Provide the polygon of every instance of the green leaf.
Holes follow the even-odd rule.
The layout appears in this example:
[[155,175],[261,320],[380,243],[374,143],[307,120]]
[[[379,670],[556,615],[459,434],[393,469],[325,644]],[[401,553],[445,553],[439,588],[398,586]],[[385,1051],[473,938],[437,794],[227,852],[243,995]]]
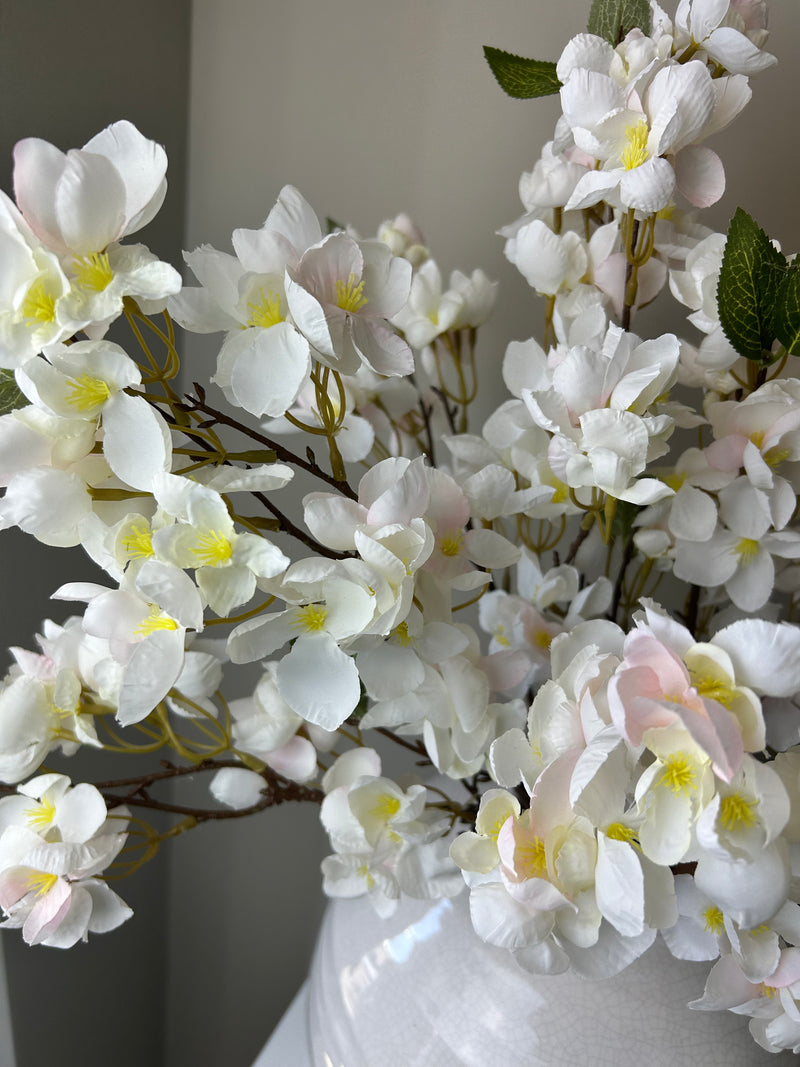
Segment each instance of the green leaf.
[[630,30],[637,28],[641,29],[645,35],[649,35],[651,26],[651,10],[648,0],[593,0],[587,28],[589,33],[603,38],[614,47],[622,41]]
[[27,406],[29,402],[17,385],[13,370],[0,369],[0,415],[4,415],[14,410]]
[[789,354],[796,355],[800,354],[800,270],[794,263],[779,285],[773,317],[773,329],[777,338],[786,349]]
[[614,539],[626,543],[632,532],[634,520],[641,509],[638,505],[629,501],[617,500],[611,531]]
[[548,61],[540,61],[521,57],[490,46],[484,46],[484,55],[499,85],[509,96],[519,99],[534,98],[553,94],[559,92],[561,84],[556,74],[556,64]]
[[778,290],[787,269],[787,260],[772,244],[766,234],[748,213],[738,207],[729,227],[717,291],[717,299],[720,322],[727,338],[740,355],[751,360],[764,361],[765,351],[770,349],[775,336],[772,323]]

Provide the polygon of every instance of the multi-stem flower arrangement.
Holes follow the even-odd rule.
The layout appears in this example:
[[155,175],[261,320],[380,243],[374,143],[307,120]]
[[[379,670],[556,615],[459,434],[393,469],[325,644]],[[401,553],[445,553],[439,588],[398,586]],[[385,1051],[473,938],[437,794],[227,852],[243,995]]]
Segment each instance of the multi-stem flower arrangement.
[[[124,121],[65,154],[37,138],[16,145],[13,198],[0,199],[1,527],[17,526],[50,546],[82,546],[106,576],[97,583],[64,583],[53,596],[86,606],[62,624],[45,621],[34,652],[15,648],[0,700],[0,906],[28,943],[66,948],[131,916],[108,880],[148,860],[163,839],[211,818],[244,816],[291,799],[318,803],[333,852],[321,865],[328,895],[366,896],[385,914],[406,894],[427,899],[468,891],[476,936],[506,948],[532,973],[617,973],[661,937],[677,958],[709,961],[709,982],[695,1009],[743,1012],[763,1048],[800,1050],[800,679],[800,543],[796,491],[800,477],[800,268],[740,209],[725,235],[707,229],[697,215],[724,193],[724,165],[706,141],[736,118],[751,97],[750,77],[768,68],[765,0],[681,0],[672,18],[653,0],[594,0],[588,25],[552,64],[486,48],[497,81],[511,96],[561,95],[556,133],[519,185],[525,214],[502,230],[507,256],[546,303],[544,338],[511,341],[501,367],[509,398],[470,433],[467,416],[478,391],[477,331],[492,310],[496,286],[478,269],[445,282],[413,221],[400,214],[371,238],[320,219],[295,187],[285,186],[260,229],[233,232],[233,254],[204,245],[184,257],[197,285],[129,238],[153,217],[165,196],[166,153]],[[83,747],[142,754],[140,776],[76,785],[47,762]],[[212,383],[179,386],[176,327],[223,337]],[[636,336],[636,311],[666,290],[688,314],[692,338]],[[190,774],[208,776],[208,807],[193,808],[162,788]],[[402,749],[417,780],[385,777],[373,739]],[[251,695],[225,700],[223,677],[252,662],[263,670]],[[170,829],[148,825],[148,810],[174,815]]]

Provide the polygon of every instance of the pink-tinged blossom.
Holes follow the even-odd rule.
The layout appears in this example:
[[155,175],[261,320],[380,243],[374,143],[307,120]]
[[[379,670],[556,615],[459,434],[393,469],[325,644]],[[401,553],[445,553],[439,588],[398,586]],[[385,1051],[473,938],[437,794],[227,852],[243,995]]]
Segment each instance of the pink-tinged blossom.
[[166,154],[161,146],[143,136],[129,121],[113,123],[79,149],[73,149],[65,154],[43,140],[31,138],[19,142],[15,148],[14,188],[18,205],[27,222],[43,243],[58,253],[84,255],[101,252],[111,243],[140,229],[152,219],[162,204],[166,191]]
[[767,6],[763,0],[680,0],[675,15],[675,44],[678,51],[693,45],[700,47],[712,61],[733,74],[754,75],[777,63],[776,57],[762,50],[767,38]]
[[127,809],[117,809],[107,817],[105,801],[94,787],[85,783],[71,788],[70,780],[61,774],[45,774],[18,787],[18,794],[0,800],[0,901],[7,928],[21,928],[25,943],[67,948],[88,937],[88,933],[111,931],[131,916],[131,910],[97,877],[117,856],[126,840]]
[[648,732],[680,725],[713,762],[716,773],[729,781],[738,768],[743,754],[742,738],[737,720],[725,706],[712,698],[701,696],[693,683],[688,669],[674,652],[645,631],[637,629],[626,637],[623,660],[609,684],[609,704],[614,722],[621,734],[633,745],[648,744]]
[[566,205],[567,210],[584,208],[608,198],[650,215],[670,205],[675,187],[695,206],[708,206],[718,200],[725,188],[724,170],[716,153],[698,142],[730,121],[747,100],[742,93],[735,108],[718,98],[709,70],[698,60],[679,65],[670,63],[636,88],[623,86],[604,70],[573,66],[561,90],[562,106],[578,147],[603,163],[601,169],[588,171],[580,180]]
[[344,374],[354,374],[362,362],[379,373],[390,376],[403,376],[413,371],[413,356],[406,342],[390,328],[387,320],[397,314],[406,303],[410,291],[412,270],[409,261],[394,256],[383,242],[357,241],[342,231],[330,235],[304,252],[296,267],[287,266],[286,297],[293,320],[314,350],[316,358]]

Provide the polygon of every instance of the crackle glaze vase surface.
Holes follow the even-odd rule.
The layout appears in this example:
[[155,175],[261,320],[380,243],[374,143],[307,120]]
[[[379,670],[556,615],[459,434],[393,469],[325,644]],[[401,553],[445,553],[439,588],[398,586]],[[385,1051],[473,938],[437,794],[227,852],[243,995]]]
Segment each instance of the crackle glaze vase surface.
[[381,920],[364,900],[339,900],[331,903],[321,932],[312,969],[309,1011],[310,1042],[314,1067],[598,1067],[757,1067],[789,1063],[789,1053],[775,1056],[759,1048],[749,1035],[746,1018],[726,1012],[693,1012],[685,1004],[702,994],[709,965],[675,960],[659,939],[647,953],[615,978],[592,982],[572,974],[536,978],[521,970],[509,954],[479,941],[470,924],[466,893],[451,901],[404,901],[393,917]]

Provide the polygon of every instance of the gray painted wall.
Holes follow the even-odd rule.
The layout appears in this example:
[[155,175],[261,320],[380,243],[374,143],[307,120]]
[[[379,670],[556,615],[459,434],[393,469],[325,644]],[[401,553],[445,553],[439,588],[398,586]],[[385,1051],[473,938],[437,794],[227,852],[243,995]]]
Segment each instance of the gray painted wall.
[[[133,5],[96,0],[43,3],[3,0],[0,6],[0,187],[11,192],[11,148],[22,136],[41,136],[63,149],[78,147],[110,122],[126,117],[169,149],[171,187],[164,210],[142,237],[159,253],[176,262],[182,247],[190,28],[190,0],[139,0]],[[67,952],[24,946],[17,931],[2,933],[19,1067],[32,1067],[55,1062],[86,1067],[161,1065],[165,1009],[163,994],[167,932],[168,865],[162,856],[135,878],[120,884],[120,892],[136,910],[136,918],[109,937],[98,937]],[[99,576],[80,550],[49,550],[15,530],[0,534],[0,648],[13,644],[32,647],[32,638],[44,616],[62,620],[70,613],[68,605],[48,601],[51,592],[66,580]],[[95,761],[75,758],[58,767],[78,780],[98,779],[120,773],[116,760],[99,769]],[[0,650],[3,673],[10,657]]]

